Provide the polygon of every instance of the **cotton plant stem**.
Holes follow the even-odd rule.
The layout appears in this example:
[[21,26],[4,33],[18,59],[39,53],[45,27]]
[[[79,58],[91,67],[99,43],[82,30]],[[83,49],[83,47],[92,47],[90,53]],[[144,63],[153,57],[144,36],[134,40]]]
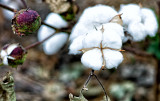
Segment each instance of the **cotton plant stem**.
[[88,77],[88,78],[84,84],[83,89],[82,87],[81,92],[84,90],[88,90],[87,87],[87,86],[89,82],[93,76],[95,77],[99,84],[102,88],[106,98],[106,101],[108,101],[108,99],[106,91],[103,85],[100,81],[96,75],[95,73],[94,75],[94,70],[92,70],[89,76]]
[[94,75],[97,80],[99,84],[102,88],[104,92],[106,99],[108,101],[108,99],[106,91],[103,85],[95,74]]
[[29,49],[39,45],[46,41],[47,40],[51,37],[56,33],[60,31],[57,31],[55,32],[49,36],[44,39],[44,40],[37,42],[34,43],[24,48],[27,50],[29,50]]
[[27,4],[25,0],[21,0],[25,8],[28,8]]

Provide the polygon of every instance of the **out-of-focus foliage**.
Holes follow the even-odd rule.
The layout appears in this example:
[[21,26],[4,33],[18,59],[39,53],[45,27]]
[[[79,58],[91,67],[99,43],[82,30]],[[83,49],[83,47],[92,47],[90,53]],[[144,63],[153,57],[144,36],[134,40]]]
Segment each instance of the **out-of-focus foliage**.
[[154,37],[149,39],[151,40],[151,42],[147,50],[148,52],[154,54],[157,58],[158,59],[160,60],[160,36],[158,34]]
[[70,101],[88,101],[83,95],[80,91],[80,96],[79,97],[73,96],[74,95],[70,93],[69,95]]
[[5,77],[0,81],[0,101],[16,101],[16,97],[14,89],[14,80],[12,75],[10,72],[5,75],[7,76],[3,76]]

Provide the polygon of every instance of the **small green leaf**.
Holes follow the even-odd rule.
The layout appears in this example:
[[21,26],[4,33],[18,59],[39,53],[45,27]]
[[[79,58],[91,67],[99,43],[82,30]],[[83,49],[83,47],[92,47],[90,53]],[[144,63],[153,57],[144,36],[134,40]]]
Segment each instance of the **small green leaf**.
[[70,93],[69,95],[70,101],[88,101],[83,95],[80,91],[80,96],[79,97],[73,96],[74,95]]

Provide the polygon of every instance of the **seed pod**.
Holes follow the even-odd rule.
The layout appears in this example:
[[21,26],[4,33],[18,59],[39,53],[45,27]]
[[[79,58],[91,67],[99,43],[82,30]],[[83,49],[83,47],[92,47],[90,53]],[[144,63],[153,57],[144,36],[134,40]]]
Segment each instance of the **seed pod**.
[[0,58],[2,59],[2,63],[5,65],[8,65],[13,67],[17,67],[19,65],[23,64],[24,61],[26,56],[26,51],[20,44],[16,43],[17,44],[8,44],[4,46],[0,53]]
[[12,20],[12,29],[15,35],[16,33],[18,36],[22,36],[26,35],[31,34],[34,32],[40,27],[41,23],[41,19],[39,14],[35,11],[33,10],[23,9],[17,12]]

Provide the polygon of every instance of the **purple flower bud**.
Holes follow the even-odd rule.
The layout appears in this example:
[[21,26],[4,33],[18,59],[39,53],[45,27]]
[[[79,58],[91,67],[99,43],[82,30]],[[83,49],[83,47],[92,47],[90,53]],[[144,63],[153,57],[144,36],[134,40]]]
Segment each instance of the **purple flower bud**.
[[14,32],[16,34],[20,36],[31,34],[34,32],[40,27],[41,23],[41,19],[39,14],[35,11],[33,10],[23,9],[17,12],[12,20],[12,29]]
[[2,49],[0,53],[0,58],[1,58],[4,65],[8,65],[14,67],[16,67],[18,65],[24,64],[23,63],[25,59],[26,54],[26,50],[19,44],[8,44],[6,45],[2,48]]

